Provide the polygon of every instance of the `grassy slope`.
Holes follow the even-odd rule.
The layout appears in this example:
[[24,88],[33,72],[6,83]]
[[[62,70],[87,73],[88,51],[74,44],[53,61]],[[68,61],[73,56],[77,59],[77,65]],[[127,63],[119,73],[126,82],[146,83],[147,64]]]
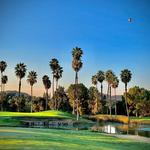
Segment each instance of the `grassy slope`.
[[69,118],[74,117],[72,115],[66,112],[56,111],[44,111],[42,112],[29,113],[17,112],[0,112],[0,116],[10,116],[8,117],[12,116],[16,116],[16,117],[20,116],[21,118],[21,116],[32,117],[54,117],[65,118]]
[[86,150],[130,150],[134,149],[139,150],[148,150],[150,146],[150,144],[142,143],[138,142],[134,142],[130,140],[120,139],[116,137],[109,136],[98,133],[91,132],[87,131],[78,131],[64,130],[46,129],[26,128],[13,128],[9,127],[9,128],[5,127],[1,127],[0,130],[0,149],[7,150],[15,150],[26,149],[31,150],[35,149],[56,150]]
[[[75,121],[76,120],[76,116],[68,113],[67,112],[55,111],[51,110],[53,111],[46,111],[33,113],[29,113],[15,112],[0,112],[0,126],[19,126],[20,124],[20,120],[25,117],[26,118],[32,118],[30,117],[35,118],[56,118],[60,119],[58,118],[65,119],[71,119]],[[90,121],[83,118],[79,118],[79,121],[82,122],[90,122]]]

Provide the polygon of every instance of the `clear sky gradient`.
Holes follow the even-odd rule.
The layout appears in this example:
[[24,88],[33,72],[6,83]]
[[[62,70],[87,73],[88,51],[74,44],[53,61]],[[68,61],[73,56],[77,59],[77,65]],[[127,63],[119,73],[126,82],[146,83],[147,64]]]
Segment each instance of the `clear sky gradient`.
[[[4,60],[7,62],[8,66],[5,72],[9,77],[9,81],[6,87],[9,90],[18,90],[18,81],[14,73],[14,68],[17,63],[24,62],[27,66],[28,71],[35,70],[38,74],[38,82],[35,86],[34,91],[34,95],[42,95],[44,88],[41,80],[43,75],[47,74],[52,79],[49,63],[50,59],[54,57],[58,59],[64,70],[63,76],[59,83],[66,88],[72,83],[74,82],[74,72],[71,66],[72,57],[71,52],[73,47],[77,46],[82,48],[84,52],[83,59],[83,67],[79,73],[79,81],[83,83],[89,88],[91,85],[91,76],[94,75],[99,69],[104,71],[111,69],[120,77],[120,70],[127,68],[131,70],[133,74],[132,80],[129,85],[130,87],[136,85],[150,89],[150,8],[150,0],[0,0],[0,60]],[[30,88],[24,77],[22,87],[22,91],[30,93]],[[120,95],[123,91],[123,84],[120,82],[118,92]],[[127,19],[131,17],[133,20],[130,24]]]

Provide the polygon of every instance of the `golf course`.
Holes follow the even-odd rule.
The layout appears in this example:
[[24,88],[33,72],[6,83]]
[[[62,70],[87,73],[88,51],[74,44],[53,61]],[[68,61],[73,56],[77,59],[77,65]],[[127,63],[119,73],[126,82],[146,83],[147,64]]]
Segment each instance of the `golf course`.
[[[139,140],[133,139],[128,138],[118,137],[115,135],[106,134],[97,132],[93,132],[88,130],[68,130],[60,129],[38,128],[31,128],[19,127],[19,123],[20,117],[29,117],[39,118],[43,117],[43,118],[47,117],[47,118],[68,119],[75,120],[75,116],[71,114],[65,112],[57,111],[47,111],[43,112],[31,113],[7,112],[0,112],[0,149],[3,150],[15,150],[26,149],[30,150],[37,149],[44,150],[42,149],[57,150],[83,150],[81,149],[90,150],[92,149],[97,150],[129,150],[133,149],[140,150],[148,150],[150,146],[150,143],[146,140],[147,141],[141,140],[139,143]],[[90,121],[80,117],[79,122],[84,120],[85,123]],[[11,123],[12,120],[12,125]]]

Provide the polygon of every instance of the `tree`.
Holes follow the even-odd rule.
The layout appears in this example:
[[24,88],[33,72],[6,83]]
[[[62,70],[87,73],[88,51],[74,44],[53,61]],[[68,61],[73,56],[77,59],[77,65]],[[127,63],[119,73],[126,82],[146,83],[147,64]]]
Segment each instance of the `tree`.
[[61,68],[59,64],[58,66],[54,73],[54,77],[56,80],[56,91],[58,87],[58,81],[62,76],[63,70],[62,66]]
[[101,101],[103,98],[103,84],[102,84],[105,79],[105,73],[102,71],[98,71],[97,76],[97,80],[100,82],[101,86]]
[[5,90],[5,83],[6,85],[8,81],[8,77],[5,75],[4,74],[1,80],[2,80],[3,89],[3,93]]
[[3,89],[2,90],[3,84],[2,83],[3,73],[5,70],[7,66],[7,63],[4,61],[0,61],[0,65],[1,79],[1,110],[2,112],[3,108],[2,104],[3,105],[2,99],[2,95]]
[[110,116],[112,113],[111,111],[112,107],[111,94],[111,85],[113,81],[115,75],[114,74],[112,71],[113,70],[109,70],[105,73],[105,77],[108,84],[107,97],[108,100],[109,98],[109,106]]
[[121,80],[125,85],[125,98],[126,110],[128,118],[128,122],[130,118],[129,117],[129,112],[127,102],[127,84],[130,82],[132,75],[131,71],[127,69],[123,69],[125,70],[122,70],[120,76],[121,76]]
[[52,71],[53,76],[52,87],[52,97],[54,93],[54,76],[55,72],[59,66],[59,61],[55,58],[51,59],[51,60],[49,64],[50,67]]
[[48,76],[46,75],[44,75],[42,79],[44,87],[45,87],[46,93],[46,109],[47,111],[48,99],[48,90],[51,86],[51,82]]
[[[98,81],[97,75],[93,75],[92,78],[92,84],[96,86],[96,90],[97,89],[97,85]],[[97,114],[98,110],[98,102],[97,97],[94,98],[96,98],[93,103],[95,103],[95,105],[94,106],[96,111],[95,111]]]
[[[78,83],[78,73],[80,69],[81,69],[83,64],[81,60],[81,59],[83,52],[81,48],[75,47],[74,49],[73,47],[72,54],[73,58],[72,63],[72,68],[74,69],[75,73],[75,85],[79,84]],[[78,114],[79,116],[78,111],[78,101],[80,101],[76,98],[75,100],[77,104],[76,106],[77,108],[76,107],[77,111],[77,121],[78,119]],[[74,106],[75,102],[73,102],[73,115],[75,112],[75,107]],[[77,95],[77,89],[75,89],[75,95]]]
[[[54,94],[53,99],[55,100],[56,104],[56,109],[59,110],[66,111],[70,111],[70,107],[71,107],[69,103],[69,100],[64,89],[64,87],[59,86],[56,90]],[[51,101],[50,106],[53,106],[52,102]]]
[[88,104],[90,111],[90,113],[95,114],[98,112],[100,112],[102,110],[102,106],[100,102],[100,94],[97,88],[92,86],[92,87],[89,88],[88,92],[89,96],[89,100]]
[[117,105],[116,102],[117,104],[116,93],[116,88],[118,88],[119,82],[118,78],[116,77],[118,76],[115,76],[112,83],[112,88],[114,89],[115,101],[115,115],[117,115]]
[[129,116],[130,114],[132,115],[136,115],[136,117],[141,116],[149,116],[150,114],[150,91],[147,90],[143,88],[141,88],[137,86],[130,88],[127,94],[127,101],[129,108],[128,107],[129,111]]
[[1,100],[1,108],[2,106],[1,110],[3,110],[3,105],[5,98],[5,92],[4,94],[5,90],[5,85],[8,81],[8,77],[5,75],[3,75],[1,79],[2,81],[1,80],[2,84],[3,89],[2,87]]
[[28,78],[27,81],[29,83],[31,87],[31,113],[32,111],[32,107],[33,101],[32,103],[33,93],[33,86],[37,81],[37,73],[34,71],[30,71],[27,78]]
[[98,82],[97,77],[98,76],[94,75],[92,77],[92,84],[96,86],[97,89],[97,84]]
[[[88,98],[89,100],[88,95],[88,90],[84,84],[80,83],[81,84],[71,84],[68,89],[67,91],[69,99],[70,104],[73,108],[74,101],[77,99],[79,100],[78,103],[78,110],[80,115],[84,114],[88,114],[89,113],[88,104]],[[77,107],[74,108],[76,108],[75,111],[77,111]],[[78,93],[75,93],[75,89],[77,92]],[[77,103],[74,104],[77,105]]]
[[[26,74],[26,69],[27,71],[26,66],[24,63],[20,63],[16,65],[15,69],[15,73],[16,75],[19,79],[19,96],[20,98],[21,86],[21,82],[22,78],[24,78]],[[18,110],[19,112],[19,109]]]

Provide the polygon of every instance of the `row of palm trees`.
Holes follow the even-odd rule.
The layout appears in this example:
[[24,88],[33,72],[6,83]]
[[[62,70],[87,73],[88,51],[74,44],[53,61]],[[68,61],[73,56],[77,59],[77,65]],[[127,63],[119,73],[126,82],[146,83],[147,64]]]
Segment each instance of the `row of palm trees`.
[[6,82],[7,84],[8,78],[5,74],[4,76],[3,74],[7,66],[7,63],[4,61],[0,61],[0,65],[1,79],[1,110],[3,110],[3,105],[2,98],[2,94],[5,89],[4,90],[5,87]]
[[[115,94],[116,92],[116,88],[118,87],[119,81],[116,75],[110,70],[109,70],[105,73],[102,71],[98,71],[98,73],[96,75],[92,76],[92,83],[97,87],[98,81],[101,85],[101,99],[103,99],[103,81],[106,80],[108,84],[107,95],[107,99],[109,99],[110,103],[110,108],[109,106],[110,112],[111,115],[111,88],[114,88]],[[52,90],[51,97],[53,97],[55,91],[58,87],[58,82],[61,77],[62,77],[63,69],[59,64],[59,61],[55,58],[53,58],[49,63],[50,68],[52,71],[53,78],[52,79]],[[83,64],[81,59],[83,54],[83,50],[81,48],[77,47],[74,47],[72,51],[72,58],[73,56],[72,63],[72,67],[75,72],[75,85],[79,84],[78,83],[78,73],[82,67],[84,65]],[[16,65],[15,69],[15,73],[19,80],[19,96],[20,98],[21,86],[21,82],[24,77],[25,77],[27,69],[26,70],[26,66],[24,63],[20,63]],[[27,77],[27,82],[30,84],[31,88],[31,113],[32,111],[32,107],[33,87],[34,85],[37,81],[37,73],[34,71],[30,71]],[[126,70],[121,71],[121,79],[122,81],[125,85],[125,97],[127,94],[127,85],[128,83],[131,79],[132,74],[131,73],[129,70],[125,69]],[[1,80],[1,93],[2,93],[4,88],[2,88],[5,83],[7,83],[8,77],[3,75],[3,73],[7,67],[7,63],[3,61],[0,62]],[[44,75],[42,79],[45,88],[46,94],[46,108],[47,110],[48,95],[48,91],[50,87],[51,89],[51,81],[48,76],[49,75]],[[78,104],[79,102],[77,94],[78,94],[76,88],[75,90],[75,97],[76,97],[73,103],[73,114],[75,114],[75,109],[76,111],[77,117],[77,121],[79,115]],[[127,101],[125,101],[126,103],[126,108],[128,117],[129,115],[127,104]],[[56,87],[55,89],[53,88]]]
[[[52,71],[53,77],[53,93],[51,94],[54,94],[54,78],[56,81],[56,90],[58,87],[58,80],[62,77],[63,69],[59,64],[58,60],[54,58],[50,61],[49,65]],[[18,63],[15,67],[15,73],[16,77],[20,80],[19,81],[18,95],[20,98],[21,88],[22,79],[25,77],[27,69],[25,64],[23,63]],[[4,61],[0,61],[1,80],[1,110],[3,110],[3,107],[2,94],[4,91],[4,87],[8,80],[8,78],[5,74],[4,76],[3,73],[5,70],[7,66],[7,63]],[[31,88],[31,113],[32,111],[32,107],[33,91],[33,87],[36,82],[37,84],[37,73],[33,70],[29,72],[27,78],[27,82],[30,84]],[[47,111],[48,97],[48,90],[51,86],[51,82],[48,76],[46,75],[44,75],[42,79],[44,87],[45,87],[46,95],[46,109]]]
[[[103,100],[103,82],[105,79],[108,85],[107,94],[107,100],[109,100],[109,110],[111,116],[112,113],[112,97],[111,99],[112,95],[112,88],[114,89],[115,101],[115,114],[117,114],[116,101],[116,89],[117,89],[119,84],[119,80],[117,76],[116,76],[112,70],[107,70],[109,71],[104,72],[100,70],[100,71],[97,72],[97,74],[92,76],[92,84],[93,84],[97,87],[98,81],[101,85],[101,100]],[[128,118],[129,118],[129,113],[127,103],[127,97],[126,99],[127,93],[127,85],[130,81],[132,76],[131,71],[127,69],[123,69],[125,70],[122,70],[120,76],[121,80],[125,85],[125,98],[126,110]]]

